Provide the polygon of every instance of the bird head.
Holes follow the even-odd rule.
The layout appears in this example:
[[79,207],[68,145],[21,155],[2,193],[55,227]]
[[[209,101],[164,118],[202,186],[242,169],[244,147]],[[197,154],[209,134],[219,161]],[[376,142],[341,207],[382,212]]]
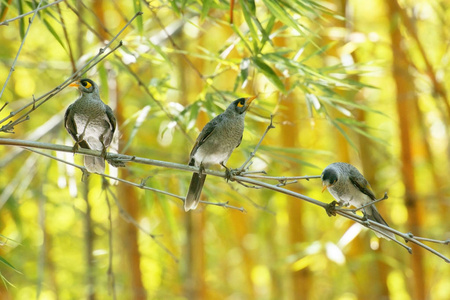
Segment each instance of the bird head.
[[82,79],[74,82],[69,85],[69,86],[78,88],[82,93],[92,93],[96,91],[98,92],[98,88],[96,84],[90,79]]
[[236,113],[241,114],[245,113],[249,107],[251,103],[257,96],[252,96],[254,97],[244,98],[240,98],[231,103],[231,104],[229,107],[235,111]]
[[333,186],[338,180],[338,175],[337,171],[333,168],[326,168],[323,172],[321,176],[322,183],[323,187],[322,192],[324,192],[326,188]]

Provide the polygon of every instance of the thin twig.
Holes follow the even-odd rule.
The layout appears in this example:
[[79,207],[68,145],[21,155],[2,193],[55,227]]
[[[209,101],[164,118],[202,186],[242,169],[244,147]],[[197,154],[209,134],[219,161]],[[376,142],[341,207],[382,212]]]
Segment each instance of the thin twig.
[[[119,57],[116,54],[115,56],[117,59],[125,68],[128,72],[138,83],[142,87],[146,93],[157,105],[166,116],[173,122],[174,122],[188,140],[189,142],[193,142],[192,138],[187,134],[187,132],[180,123],[179,120],[172,115],[153,94],[148,87],[132,69]],[[84,20],[77,10],[67,3],[67,5],[78,17],[81,22],[86,25],[86,26],[91,32],[95,34],[100,41],[103,41],[102,36],[92,27]],[[112,36],[112,35],[106,27],[101,28],[108,34]],[[128,49],[124,46],[125,50]]]
[[[118,37],[130,24],[137,16],[142,15],[142,12],[137,12],[133,17],[104,47],[99,49],[98,53],[75,72],[67,79],[61,84],[52,90],[48,92],[24,106],[14,112],[10,112],[8,116],[1,120],[0,119],[0,124],[13,117],[30,106],[33,105],[32,109],[17,119],[22,120],[26,116],[48,100],[53,97],[70,84],[74,79],[90,70],[94,66],[96,65],[106,57],[122,46],[122,42],[103,57],[98,59],[104,52]],[[6,125],[1,127],[0,131],[11,131],[12,125],[17,123],[12,124],[10,123]],[[39,100],[40,102],[36,104]],[[89,66],[89,68],[85,68]]]
[[309,179],[320,179],[321,177],[320,175],[302,176],[273,176],[257,175],[249,174],[249,172],[245,172],[240,174],[240,176],[244,177],[251,178],[266,180],[274,180],[282,182],[282,181],[297,180],[304,180],[302,179],[309,181]]
[[238,170],[238,173],[244,171],[248,164],[253,158],[255,156],[256,152],[261,144],[266,135],[270,129],[275,128],[275,126],[273,126],[273,116],[271,113],[270,118],[270,123],[267,127],[265,131],[257,145],[255,147],[253,151],[251,152],[249,157],[248,158]]
[[174,261],[178,263],[178,259],[163,243],[158,240],[158,236],[150,233],[137,222],[121,205],[116,196],[111,190],[110,185],[109,187],[108,185],[107,190],[113,198],[119,210],[119,212],[122,218],[126,221],[132,224],[141,231],[148,236],[153,239],[154,242],[170,256],[171,256]]
[[66,0],[58,0],[56,1],[41,7],[29,12],[23,14],[13,18],[0,22],[0,26],[5,25],[9,25],[9,23],[13,21],[18,20],[27,16],[31,14],[47,8],[54,5]]
[[15,58],[13,62],[5,82],[0,93],[0,99],[1,99],[5,89],[11,77],[11,76],[15,69],[14,69],[21,51],[27,37],[32,24],[34,20],[38,10],[41,5],[43,0],[40,0],[38,6],[34,11],[34,13],[32,17],[29,21],[29,22],[28,26],[21,43]]
[[242,207],[238,207],[227,204],[230,202],[214,202],[204,201],[200,200],[200,204],[201,203],[209,205],[219,206],[225,208],[234,209],[244,213],[246,213],[246,210]]
[[59,14],[60,19],[63,31],[64,36],[68,47],[69,57],[70,61],[72,65],[72,72],[75,72],[76,70],[76,66],[72,49],[68,34],[64,18],[63,17],[61,9],[59,3],[56,7]]
[[[114,252],[113,241],[113,228],[112,213],[112,209],[110,201],[108,196],[108,192],[106,192],[105,195],[106,201],[108,208],[108,223],[109,221],[108,236],[109,251],[108,262],[108,268],[107,272],[108,278],[108,284],[111,294],[112,292],[113,300],[117,299],[116,298],[115,279],[115,275],[113,269],[113,256]],[[103,184],[105,188],[108,184],[104,178]]]
[[[136,183],[123,179],[105,174],[100,174],[96,173],[96,175],[99,175],[103,177],[121,182],[141,189],[150,191],[158,193],[169,196],[175,198],[184,202],[185,197],[177,195],[172,193],[157,189],[145,185],[148,178],[142,179],[140,183]],[[83,173],[87,172],[86,167],[75,164],[45,153],[28,147],[23,148],[27,150],[55,160],[69,165],[76,168],[80,169]],[[242,207],[238,207],[230,205],[227,203],[223,203],[200,201],[203,203],[209,205],[220,206],[225,208],[237,210],[241,212],[245,212],[245,209]],[[71,152],[74,152],[72,147],[67,147],[71,149]],[[80,153],[79,151],[75,151],[75,153]],[[184,164],[180,166],[185,166]]]
[[[416,244],[421,247],[441,258],[449,264],[450,260],[444,255],[424,244],[410,234],[400,232],[390,227],[371,220],[365,219],[350,211],[336,210],[337,214],[352,220],[382,235],[387,235],[382,231],[388,231]],[[268,189],[288,195],[309,202],[327,210],[328,204],[290,190],[250,178],[243,176],[232,175],[230,179],[240,183],[244,183]],[[133,156],[107,153],[106,157],[109,159],[116,159],[127,160],[130,162],[157,166],[192,172],[198,172],[197,168],[186,165],[169,162],[154,160]],[[24,147],[33,147],[66,152],[73,152],[73,147],[36,142],[0,138],[0,145],[12,145]],[[75,152],[79,153],[102,157],[101,151],[95,151],[87,149],[79,149]],[[226,178],[226,173],[209,170],[205,170],[205,174]],[[396,240],[392,240],[411,252],[411,248]],[[448,242],[447,241],[440,242],[444,244]],[[136,221],[137,227],[139,225]]]
[[[362,206],[358,207],[354,209],[348,209],[348,211],[350,211],[354,213],[361,210],[378,202],[388,199],[388,195],[386,191],[384,195],[382,198],[378,199],[377,199],[366,204]],[[336,208],[339,209],[341,208]]]

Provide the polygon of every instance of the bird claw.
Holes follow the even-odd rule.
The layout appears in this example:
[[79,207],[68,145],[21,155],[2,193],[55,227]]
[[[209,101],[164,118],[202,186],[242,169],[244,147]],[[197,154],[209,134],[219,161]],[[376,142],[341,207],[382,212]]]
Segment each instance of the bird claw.
[[240,174],[243,171],[241,170],[235,169],[231,169],[227,167],[222,163],[220,164],[226,169],[225,172],[225,178],[227,182],[231,180],[232,181],[234,181],[233,177]]
[[75,142],[74,147],[73,145],[72,149],[74,156],[75,154],[79,149],[79,145],[80,141],[76,141],[78,142]]
[[325,209],[327,213],[327,214],[329,217],[334,216],[336,216],[336,205],[338,204],[337,201],[332,201],[332,202],[327,205],[326,205]]

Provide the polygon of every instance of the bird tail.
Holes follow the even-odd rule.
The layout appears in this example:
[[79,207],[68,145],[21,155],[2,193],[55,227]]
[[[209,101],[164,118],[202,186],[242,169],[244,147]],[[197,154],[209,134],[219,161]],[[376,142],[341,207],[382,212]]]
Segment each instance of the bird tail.
[[104,173],[105,169],[105,162],[103,158],[102,157],[98,157],[85,155],[84,158],[84,164],[88,172],[93,173]]
[[206,174],[193,173],[189,188],[187,195],[185,199],[184,206],[185,211],[187,211],[195,209],[198,205],[200,198],[201,192],[206,178]]
[[[382,217],[374,205],[371,205],[365,209],[366,215],[367,218],[373,221],[377,222],[381,224],[390,227],[387,223]],[[374,233],[379,237],[381,237],[390,240],[390,239],[394,240],[396,239],[394,234],[393,233],[388,231],[381,228],[376,228],[378,229],[385,234],[381,234],[377,232]]]

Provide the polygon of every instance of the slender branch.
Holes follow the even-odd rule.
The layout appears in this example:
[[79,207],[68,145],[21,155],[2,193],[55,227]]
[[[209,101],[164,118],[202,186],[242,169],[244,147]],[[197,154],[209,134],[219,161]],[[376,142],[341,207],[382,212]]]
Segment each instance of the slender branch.
[[115,275],[113,269],[113,252],[114,254],[113,247],[113,228],[112,213],[112,209],[110,201],[108,195],[108,193],[105,194],[106,201],[108,208],[108,220],[109,224],[108,233],[108,245],[109,247],[108,266],[107,274],[108,278],[108,284],[110,291],[110,293],[112,293],[113,300],[117,299],[116,295],[115,282]]
[[[140,183],[136,183],[123,179],[105,174],[95,174],[106,178],[114,180],[145,190],[151,191],[165,195],[175,198],[184,202],[185,197],[181,196],[161,190],[150,187],[145,185],[148,178],[143,179]],[[28,147],[23,148],[27,150],[41,155],[55,160],[59,162],[64,163],[76,168],[80,169],[83,173],[87,175],[87,171],[85,167],[75,164],[45,153]],[[210,205],[219,206],[224,208],[233,209],[237,210],[241,212],[245,212],[245,209],[242,207],[238,207],[230,205],[226,202],[214,202],[200,201],[205,204]],[[74,148],[69,147],[67,148],[72,149],[72,153]],[[62,149],[55,151],[63,151]],[[76,151],[77,154],[81,152]],[[43,149],[48,149],[47,147]]]
[[62,26],[64,36],[68,47],[68,52],[70,61],[72,65],[72,71],[75,72],[76,70],[76,66],[73,53],[72,48],[67,30],[66,24],[59,4],[56,7],[60,18],[61,24],[61,28]]
[[270,129],[275,128],[275,126],[273,126],[273,116],[271,113],[270,118],[270,123],[266,129],[260,140],[253,151],[251,152],[249,157],[248,158],[238,170],[238,172],[240,172],[244,171],[248,164],[253,158],[255,156],[256,152],[261,144],[266,135]]
[[303,179],[308,181],[311,179],[320,179],[321,177],[320,175],[302,176],[278,176],[280,177],[275,176],[255,175],[245,172],[240,174],[240,176],[251,178],[269,180],[275,180],[281,182],[292,180],[301,180]]
[[171,256],[174,261],[178,263],[178,259],[163,243],[158,240],[158,236],[150,233],[144,228],[122,207],[115,194],[111,191],[110,186],[107,186],[107,190],[113,198],[119,210],[119,212],[123,219],[128,222],[132,224],[148,236],[153,239],[154,242],[161,248],[170,256]]
[[[377,199],[366,204],[361,206],[354,209],[346,209],[354,213],[374,204],[381,201],[388,199],[388,195],[386,191],[384,195],[382,198],[378,199]],[[339,209],[343,209],[341,208],[336,208]]]
[[[147,86],[136,73],[132,70],[128,64],[127,64],[116,55],[115,56],[118,61],[124,66],[127,71],[138,83],[142,87],[146,93],[157,105],[172,122],[174,122],[188,140],[192,143],[193,141],[191,137],[187,133],[185,129],[180,123],[178,119],[173,116],[152,93]],[[89,30],[96,35],[99,40],[102,41],[102,36],[93,28],[86,22],[74,7],[67,3],[67,5],[78,17],[81,22],[86,25]],[[106,27],[102,26],[102,28],[107,34],[112,35]],[[94,14],[95,18],[97,16]],[[126,47],[123,48],[127,49]]]
[[[347,210],[336,210],[337,214],[352,220],[380,234],[385,234],[381,231],[387,231],[397,235],[423,248],[441,258],[446,262],[450,264],[450,259],[437,251],[419,241],[419,239],[428,240],[424,238],[417,239],[410,233],[402,233],[392,228],[371,220],[367,220],[352,212]],[[231,180],[237,182],[264,188],[288,195],[312,203],[327,210],[328,204],[290,190],[274,185],[243,176],[231,175]],[[163,161],[154,160],[140,157],[118,154],[107,153],[106,158],[108,159],[126,161],[130,162],[150,165],[191,172],[198,172],[198,168],[186,165]],[[57,145],[46,143],[0,138],[0,145],[5,145],[27,147],[32,147],[51,150],[67,152],[73,152],[73,148],[68,146]],[[81,148],[75,152],[78,153],[102,157],[101,151],[95,151]],[[221,172],[210,170],[204,170],[206,174],[218,177],[227,178],[225,172]],[[392,240],[402,246],[411,253],[412,249],[399,241]],[[447,244],[449,241],[442,241],[441,244]],[[108,177],[107,175],[101,174],[103,176]],[[180,196],[175,197],[180,198]]]
[[58,0],[56,1],[41,7],[29,12],[23,14],[13,18],[0,22],[0,26],[4,25],[8,26],[10,22],[18,20],[23,18],[31,14],[47,8],[54,5],[66,0]]
[[[136,17],[142,15],[142,12],[138,12],[131,19],[103,48],[100,48],[98,53],[75,72],[67,79],[61,84],[52,90],[48,92],[24,106],[17,110],[11,113],[6,117],[4,119],[0,120],[0,124],[13,117],[24,110],[30,106],[33,106],[30,111],[27,112],[17,119],[22,122],[27,115],[36,109],[41,105],[57,94],[71,83],[74,79],[90,70],[90,69],[96,65],[106,57],[122,46],[122,42],[108,53],[99,59],[98,59],[105,51],[118,37],[130,24]],[[9,132],[12,130],[13,126],[18,123],[11,122],[1,127],[0,131]]]
[[28,26],[21,43],[15,58],[13,62],[5,82],[0,93],[0,99],[1,99],[5,89],[11,77],[11,76],[15,69],[14,69],[21,51],[27,37],[30,29],[38,10],[41,5],[43,0],[40,0],[40,1],[37,8],[32,12],[31,13],[35,12],[34,13],[32,17],[29,21],[29,22]]

